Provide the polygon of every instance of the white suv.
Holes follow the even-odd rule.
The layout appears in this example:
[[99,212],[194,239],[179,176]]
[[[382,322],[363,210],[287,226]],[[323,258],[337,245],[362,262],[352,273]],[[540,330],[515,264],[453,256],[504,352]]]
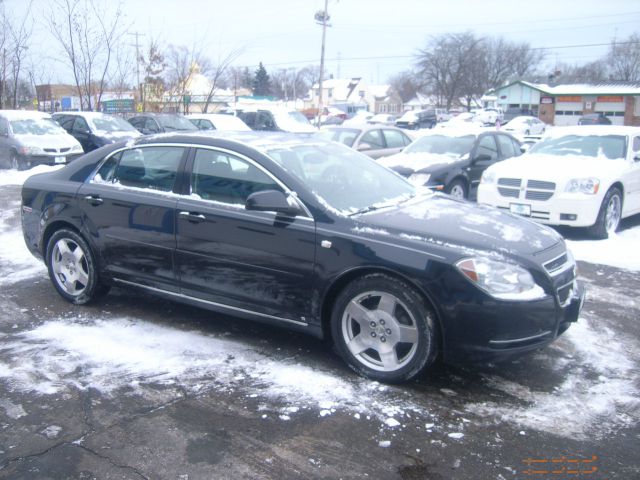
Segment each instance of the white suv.
[[557,127],[524,155],[500,162],[485,170],[478,189],[478,202],[501,208],[546,224],[588,227],[591,235],[597,238],[606,238],[618,229],[620,219],[640,212],[640,128],[611,126]]

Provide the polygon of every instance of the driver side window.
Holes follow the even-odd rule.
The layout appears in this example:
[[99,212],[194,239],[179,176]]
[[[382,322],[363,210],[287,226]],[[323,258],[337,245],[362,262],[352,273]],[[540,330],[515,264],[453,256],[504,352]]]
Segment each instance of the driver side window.
[[477,149],[476,153],[476,157],[480,155],[484,154],[489,156],[491,162],[495,162],[497,160],[498,156],[497,148],[495,140],[493,136],[487,135],[480,139]]
[[384,148],[384,140],[382,139],[381,130],[372,130],[365,133],[359,142],[361,146],[364,143],[370,145],[371,149],[379,149]]

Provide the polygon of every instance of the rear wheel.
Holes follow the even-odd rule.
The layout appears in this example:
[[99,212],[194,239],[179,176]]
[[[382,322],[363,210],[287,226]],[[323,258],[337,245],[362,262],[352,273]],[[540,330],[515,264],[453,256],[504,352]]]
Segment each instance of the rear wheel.
[[101,284],[98,277],[97,265],[90,247],[80,235],[70,229],[61,229],[54,233],[47,244],[46,261],[51,280],[59,294],[66,300],[72,303],[80,305],[88,303],[107,292],[109,287]]
[[333,339],[337,350],[350,367],[360,374],[373,379],[386,382],[397,382],[410,380],[433,362],[437,353],[436,323],[433,314],[418,293],[404,282],[384,274],[370,274],[355,280],[340,293],[333,308],[331,323]]
[[468,198],[468,191],[467,186],[465,182],[459,179],[457,179],[450,183],[446,190],[448,194],[456,198],[460,199],[464,199]]
[[606,194],[601,205],[596,222],[589,230],[590,234],[594,237],[600,239],[605,239],[616,232],[620,224],[622,208],[622,196],[621,191],[615,187],[609,190]]

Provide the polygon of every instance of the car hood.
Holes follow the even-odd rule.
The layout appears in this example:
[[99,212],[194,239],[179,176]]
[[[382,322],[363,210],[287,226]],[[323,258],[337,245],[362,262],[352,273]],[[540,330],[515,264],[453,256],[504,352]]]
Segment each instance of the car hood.
[[460,156],[453,154],[412,153],[400,153],[378,160],[378,163],[397,171],[403,175],[409,175],[416,172],[425,173],[429,173],[451,165],[462,160]]
[[61,148],[70,148],[79,144],[77,140],[70,135],[61,133],[62,134],[46,134],[42,135],[24,134],[16,134],[15,137],[22,145],[31,147],[50,148],[60,149]]
[[576,155],[559,156],[554,155],[530,153],[518,157],[514,157],[495,164],[490,167],[490,171],[500,177],[533,179],[561,183],[575,178],[600,177],[614,175],[628,164],[622,159],[609,159],[605,157],[592,157]]
[[373,235],[402,244],[410,244],[415,248],[424,248],[425,244],[438,248],[453,250],[460,256],[477,255],[505,255],[512,256],[531,255],[550,248],[562,241],[562,237],[553,229],[493,208],[455,199],[446,195],[437,193],[420,197],[400,205],[363,214],[356,217],[358,224],[354,233]]

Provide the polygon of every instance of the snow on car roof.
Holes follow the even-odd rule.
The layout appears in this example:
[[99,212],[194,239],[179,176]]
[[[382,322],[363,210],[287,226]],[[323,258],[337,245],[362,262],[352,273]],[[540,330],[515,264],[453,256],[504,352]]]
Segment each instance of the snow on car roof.
[[0,115],[9,120],[32,119],[51,118],[51,116],[46,112],[37,111],[19,110],[0,110]]
[[622,135],[627,136],[640,134],[640,127],[608,125],[595,125],[591,126],[562,126],[551,129],[548,132],[545,136],[546,138],[551,137],[555,138],[567,135],[583,136],[602,135]]

